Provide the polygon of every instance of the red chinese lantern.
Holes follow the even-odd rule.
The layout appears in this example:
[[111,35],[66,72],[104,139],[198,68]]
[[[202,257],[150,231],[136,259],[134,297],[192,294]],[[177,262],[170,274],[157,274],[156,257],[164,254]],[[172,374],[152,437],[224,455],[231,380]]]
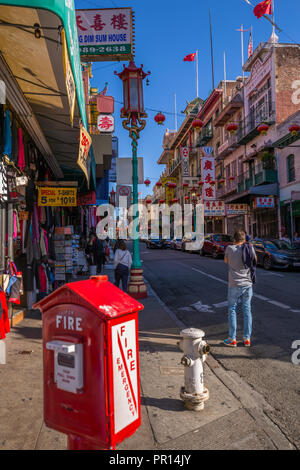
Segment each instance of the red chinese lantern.
[[154,118],[155,122],[159,125],[163,125],[164,122],[166,118],[165,117],[160,111]]
[[266,124],[261,124],[257,129],[260,134],[262,135],[266,135],[269,129],[269,126]]
[[213,180],[212,180],[208,183],[212,186],[213,186],[217,183]]
[[220,179],[219,182],[221,184],[225,183],[225,179]]
[[290,133],[294,136],[297,136],[300,130],[300,126],[296,124],[292,125],[289,129]]
[[151,204],[152,202],[152,200],[148,199],[146,200],[146,204]]
[[229,124],[226,128],[226,129],[229,133],[230,132],[231,135],[235,135],[238,128],[238,125],[234,123]]
[[162,185],[161,181],[158,181],[156,184],[157,187],[161,187]]
[[198,131],[202,129],[204,125],[203,121],[202,121],[199,119],[195,119],[192,123],[192,127],[197,130],[198,130]]
[[185,196],[185,200],[189,200],[189,196]]
[[144,182],[144,184],[148,187],[151,183],[152,182],[148,179],[147,178]]
[[179,200],[176,198],[175,197],[172,201],[172,203],[177,203]]
[[193,192],[197,191],[195,190],[197,189],[193,186],[191,190]]
[[164,204],[166,202],[164,201],[166,200],[163,199],[159,200],[160,205],[161,204]]
[[230,176],[229,179],[230,181],[234,181],[235,179],[235,177],[234,176]]
[[172,182],[168,182],[167,184],[168,188],[176,188],[177,187],[176,183]]
[[196,195],[197,197],[201,197],[201,193],[197,193]]
[[187,183],[183,183],[182,186],[184,188],[186,188],[190,185]]
[[204,182],[203,181],[199,181],[198,184],[199,186],[203,186],[204,184]]

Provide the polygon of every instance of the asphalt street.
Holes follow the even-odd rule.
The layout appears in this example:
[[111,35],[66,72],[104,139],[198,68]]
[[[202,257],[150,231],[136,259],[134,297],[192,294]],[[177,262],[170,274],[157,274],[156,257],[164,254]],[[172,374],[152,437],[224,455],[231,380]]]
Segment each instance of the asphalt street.
[[242,341],[242,313],[238,314],[238,348],[227,348],[222,342],[228,335],[227,312],[227,267],[222,259],[217,260],[195,254],[171,250],[147,249],[145,244],[141,243],[140,251],[144,269],[144,276],[160,299],[185,326],[204,329],[207,340],[212,346],[212,354],[215,360],[220,362],[225,369],[235,372],[256,391],[264,396],[265,400],[271,405],[273,411],[266,411],[269,417],[296,447],[300,449],[300,365],[293,364],[291,358],[294,351],[291,346],[295,340],[300,340],[300,271],[268,271],[258,268],[257,282],[254,288],[253,309],[253,332],[251,348],[244,348]]

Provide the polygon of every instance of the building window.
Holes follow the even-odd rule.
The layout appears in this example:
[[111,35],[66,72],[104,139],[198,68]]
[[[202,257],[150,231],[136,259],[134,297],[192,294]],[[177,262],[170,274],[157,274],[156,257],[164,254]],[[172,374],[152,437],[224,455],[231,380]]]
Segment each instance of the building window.
[[287,181],[288,183],[294,181],[295,181],[295,172],[294,159],[294,155],[292,154],[287,157]]

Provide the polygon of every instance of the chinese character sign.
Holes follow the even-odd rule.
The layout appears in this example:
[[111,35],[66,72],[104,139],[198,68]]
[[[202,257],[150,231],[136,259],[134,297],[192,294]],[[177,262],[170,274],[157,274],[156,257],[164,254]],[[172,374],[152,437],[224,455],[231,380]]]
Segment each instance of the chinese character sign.
[[110,115],[100,114],[98,117],[98,123],[97,121],[98,130],[102,133],[112,133],[114,130],[114,117]]
[[213,157],[209,157],[205,156],[207,157],[202,157],[201,164],[201,173],[202,177],[201,178],[204,184],[203,185],[203,199],[206,200],[215,200],[216,198],[216,190],[215,185],[214,185],[210,183],[215,181],[215,161]]
[[208,217],[209,216],[214,216],[218,217],[225,216],[225,205],[224,201],[206,201],[204,205],[204,216]]
[[275,206],[275,202],[274,197],[257,197],[255,201],[256,203],[256,208],[274,208]]
[[81,125],[80,132],[79,154],[78,158],[77,163],[80,167],[84,173],[88,182],[89,182],[89,152],[92,140],[89,134],[86,129],[82,126]]
[[93,61],[98,60],[111,60],[117,56],[122,60],[130,60],[132,56],[132,12],[131,8],[119,8],[117,9],[100,9],[76,10],[76,17],[80,50],[81,60],[90,60],[93,56]]
[[163,187],[165,190],[165,198],[166,204],[169,204],[174,198],[174,188],[170,188],[168,187],[168,183],[176,183],[177,185],[177,179],[173,177],[167,177],[165,178],[161,178],[161,180]]
[[189,166],[189,148],[187,147],[185,147],[181,149],[182,168],[182,175],[183,177],[187,177],[190,175]]
[[69,104],[71,125],[73,126],[74,114],[75,109],[76,93],[76,87],[74,78],[69,58],[67,44],[66,39],[65,32],[63,29],[62,33],[63,51],[63,59],[64,67],[65,81],[67,92]]
[[248,213],[248,205],[246,204],[228,204],[227,203],[226,210],[227,215],[243,215]]

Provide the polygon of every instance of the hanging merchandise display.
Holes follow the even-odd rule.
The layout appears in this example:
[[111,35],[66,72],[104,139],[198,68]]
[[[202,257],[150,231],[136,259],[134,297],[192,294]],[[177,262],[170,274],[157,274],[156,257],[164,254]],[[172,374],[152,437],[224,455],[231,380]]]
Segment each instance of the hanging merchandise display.
[[7,288],[6,293],[9,297],[9,302],[16,304],[20,304],[20,297],[23,293],[23,285],[22,274],[20,271],[18,272],[16,267],[14,263],[13,262],[9,262],[9,277],[10,275],[9,283]]
[[89,266],[86,251],[91,235],[95,233],[99,219],[96,215],[96,200],[95,193],[78,193],[77,182],[75,181],[61,183],[53,181],[52,172],[26,131],[20,123],[19,117],[7,106],[0,105],[0,340],[9,332],[9,320],[13,313],[13,309],[31,309],[34,303],[46,296],[62,284],[89,272]]
[[0,340],[5,339],[6,335],[6,334],[10,332],[10,328],[8,310],[6,298],[6,295],[3,289],[0,286]]

